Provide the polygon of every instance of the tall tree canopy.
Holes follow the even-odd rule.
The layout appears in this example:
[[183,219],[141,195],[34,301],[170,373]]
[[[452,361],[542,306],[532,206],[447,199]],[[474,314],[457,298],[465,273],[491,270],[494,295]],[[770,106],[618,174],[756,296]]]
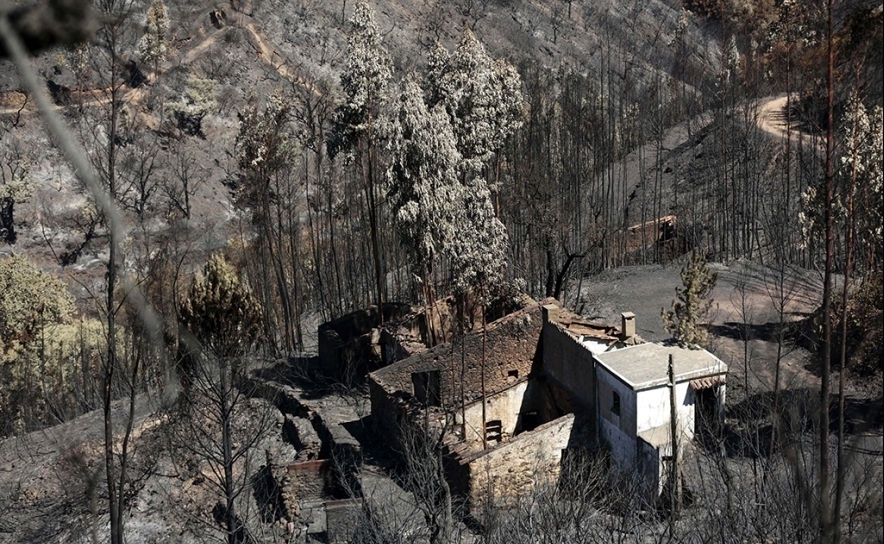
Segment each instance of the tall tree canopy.
[[482,44],[471,31],[467,30],[458,48],[451,54],[439,44],[431,54],[428,70],[429,103],[432,107],[440,103],[447,112],[457,140],[458,149],[470,168],[476,170],[503,146],[505,139],[520,126],[522,115],[521,79],[515,68],[505,60],[495,60],[490,57]]
[[333,135],[328,144],[329,154],[333,157],[341,152],[345,152],[359,145],[360,138],[371,137],[372,124],[379,118],[381,105],[386,101],[387,87],[392,76],[392,64],[388,54],[381,43],[372,8],[365,2],[358,2],[355,7],[354,14],[350,22],[346,65],[341,77],[341,85],[345,95],[345,100],[334,112],[334,126]]
[[[876,106],[870,114],[855,92],[849,99],[841,130],[844,151],[840,158],[835,178],[836,187],[833,196],[833,213],[838,228],[844,228],[851,224],[855,230],[855,244],[860,260],[857,264],[866,268],[880,268],[882,258],[884,226],[884,161],[881,151],[884,146],[884,117],[881,106]],[[824,227],[825,201],[821,183],[808,186],[801,197],[801,211],[799,215],[805,242],[822,239]],[[849,203],[853,194],[855,202],[852,209]]]
[[391,161],[387,174],[389,186],[388,200],[391,204],[397,229],[407,250],[411,256],[422,280],[429,280],[434,260],[455,237],[455,218],[458,213],[456,197],[462,193],[458,189],[458,168],[461,157],[457,150],[453,134],[445,111],[440,106],[430,109],[426,106],[421,88],[413,75],[407,78],[391,123],[388,145]]
[[[375,180],[376,160],[375,156],[376,140],[375,128],[380,115],[380,109],[386,98],[386,89],[392,74],[392,67],[389,57],[381,44],[371,7],[365,2],[358,2],[355,8],[348,39],[348,56],[345,69],[341,76],[341,83],[346,96],[345,101],[335,110],[332,136],[328,144],[329,155],[333,158],[339,153],[354,149],[365,197],[365,205],[369,222],[370,237],[374,266],[376,302],[379,306],[383,303],[386,282],[383,268],[379,227],[380,201]],[[383,311],[377,314],[382,320]]]
[[453,198],[456,213],[454,234],[445,250],[451,264],[455,290],[462,292],[472,291],[482,303],[487,303],[494,290],[503,285],[509,241],[506,228],[496,216],[491,199],[491,195],[484,177],[474,177],[464,184],[457,184],[458,194]]

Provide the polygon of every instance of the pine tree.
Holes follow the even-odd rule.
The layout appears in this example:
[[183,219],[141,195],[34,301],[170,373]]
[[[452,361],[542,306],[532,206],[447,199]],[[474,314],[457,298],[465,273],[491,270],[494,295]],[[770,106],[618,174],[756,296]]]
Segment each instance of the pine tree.
[[[219,518],[224,520],[228,544],[242,542],[242,523],[237,514],[235,500],[246,488],[249,452],[266,429],[266,421],[252,422],[248,429],[234,428],[233,421],[237,405],[245,402],[248,397],[238,386],[244,356],[254,347],[261,329],[261,306],[241,282],[234,268],[219,254],[210,258],[201,275],[194,276],[187,296],[179,311],[181,322],[189,332],[184,334],[188,377],[184,375],[189,385],[184,398],[190,413],[181,421],[187,423],[181,434],[187,437],[181,443],[182,447],[206,458],[215,477],[209,482],[221,492],[225,502],[216,507]],[[235,435],[240,445],[234,447]]]
[[844,136],[846,151],[841,158],[838,170],[838,179],[845,187],[838,190],[835,198],[836,220],[855,230],[856,242],[864,251],[867,263],[874,262],[881,253],[884,227],[884,162],[881,151],[884,147],[884,117],[881,106],[877,106],[869,113],[856,92],[850,95],[844,123]]
[[[295,313],[289,291],[289,283],[284,265],[285,244],[282,240],[280,223],[281,211],[278,195],[295,161],[297,150],[297,142],[291,124],[291,106],[284,100],[273,94],[264,108],[249,107],[241,117],[242,122],[237,143],[238,159],[242,182],[237,195],[237,206],[250,213],[258,234],[256,247],[259,257],[257,265],[260,275],[257,284],[264,310],[264,327],[268,334],[268,343],[274,350],[279,348],[278,340],[282,340],[281,347],[288,352],[294,349]],[[278,323],[273,301],[280,303],[282,311],[282,322]]]
[[676,298],[672,301],[672,310],[661,309],[661,315],[666,329],[681,346],[693,348],[698,347],[704,347],[708,341],[708,333],[702,326],[702,322],[706,316],[713,302],[710,296],[717,280],[717,273],[711,272],[705,258],[695,249],[692,253],[690,261],[682,268],[681,275],[683,287],[676,287]]
[[202,273],[194,277],[191,283],[188,294],[181,306],[179,311],[182,324],[190,331],[203,349],[220,358],[238,357],[248,352],[256,343],[261,327],[261,306],[246,287],[241,282],[235,271],[221,254],[211,256]]

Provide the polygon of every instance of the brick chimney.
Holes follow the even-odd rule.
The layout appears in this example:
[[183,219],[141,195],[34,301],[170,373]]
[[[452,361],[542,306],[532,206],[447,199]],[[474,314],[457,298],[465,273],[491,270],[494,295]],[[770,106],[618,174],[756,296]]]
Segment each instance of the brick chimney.
[[622,342],[629,344],[634,343],[635,331],[635,314],[632,312],[623,312],[621,315],[621,325],[620,338]]

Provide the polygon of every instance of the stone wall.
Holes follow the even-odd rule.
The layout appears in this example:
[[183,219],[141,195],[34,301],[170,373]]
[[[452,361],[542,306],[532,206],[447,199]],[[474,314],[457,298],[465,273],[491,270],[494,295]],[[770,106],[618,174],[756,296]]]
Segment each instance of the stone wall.
[[314,460],[291,464],[287,467],[288,477],[288,490],[294,498],[299,501],[315,499],[324,499],[331,498],[334,480],[333,473],[333,466],[331,460]]
[[362,499],[345,499],[325,502],[325,507],[327,530],[327,541],[331,544],[344,544],[352,541],[357,525],[362,515],[363,502]]
[[[380,319],[376,305],[367,309],[356,311],[320,325],[318,331],[319,353],[319,368],[324,375],[337,379],[361,379],[368,372],[383,365],[383,350],[380,342],[381,338]],[[413,312],[411,305],[396,303],[386,303],[382,306],[384,323],[401,320]]]
[[458,486],[463,490],[464,484],[471,511],[478,512],[488,497],[488,490],[492,490],[494,503],[504,505],[529,494],[538,488],[556,483],[561,469],[562,451],[574,443],[573,434],[576,415],[569,414],[520,435],[516,439],[502,443],[493,448],[479,452],[460,461],[462,469]]
[[297,451],[297,457],[299,461],[317,460],[320,456],[322,451],[322,442],[318,434],[313,427],[309,420],[289,414],[286,414],[283,426],[283,437],[285,441],[293,445]]
[[595,371],[592,353],[572,336],[563,330],[559,324],[552,322],[543,324],[543,366],[544,372],[566,387],[575,399],[588,409],[593,409],[595,405]]
[[368,380],[369,386],[371,409],[371,421],[373,430],[377,436],[385,436],[391,440],[387,443],[392,447],[398,440],[400,435],[402,419],[404,416],[408,399],[404,394],[388,390],[374,379],[373,375],[370,375]]
[[[481,330],[466,334],[465,340],[436,346],[428,350],[371,373],[368,377],[373,427],[376,433],[390,437],[392,446],[399,436],[402,419],[408,408],[417,409],[412,374],[420,372],[439,371],[442,406],[458,412],[461,401],[461,383],[465,387],[464,396],[468,404],[478,401],[481,397],[483,339]],[[485,384],[487,393],[499,392],[508,388],[531,373],[534,366],[539,364],[540,353],[538,348],[541,326],[541,309],[539,304],[534,304],[489,324],[485,345]]]

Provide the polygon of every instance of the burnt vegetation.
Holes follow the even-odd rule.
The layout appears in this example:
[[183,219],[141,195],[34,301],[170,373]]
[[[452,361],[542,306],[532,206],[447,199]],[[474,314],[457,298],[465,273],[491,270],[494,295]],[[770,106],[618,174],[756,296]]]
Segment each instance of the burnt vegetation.
[[[173,0],[47,0],[0,7],[0,435],[1,439],[0,541],[150,541],[152,522],[195,542],[205,535],[222,542],[596,542],[647,540],[682,542],[860,542],[882,540],[881,464],[884,262],[882,164],[882,6],[866,0],[441,1],[427,3],[240,0],[219,4]],[[435,403],[447,424],[406,429],[399,449],[374,436],[365,373],[438,344],[460,351],[461,378],[469,368],[483,399],[493,322],[531,298],[553,297],[578,313],[606,311],[588,287],[610,281],[610,291],[629,290],[610,275],[686,267],[671,310],[662,312],[665,330],[686,346],[705,345],[730,365],[727,416],[697,438],[681,466],[685,486],[680,501],[643,502],[632,479],[612,475],[604,450],[569,453],[557,478],[539,474],[530,493],[513,502],[468,506],[448,485],[444,437],[455,433],[456,409]],[[350,320],[359,333],[340,341],[338,366],[330,373],[318,355],[330,326]],[[440,396],[437,375],[420,377],[424,400]],[[298,494],[316,488],[324,503],[306,503]],[[414,351],[383,352],[389,337]],[[641,302],[650,288],[639,286],[629,295]],[[77,425],[84,438],[70,438],[64,429]]]

